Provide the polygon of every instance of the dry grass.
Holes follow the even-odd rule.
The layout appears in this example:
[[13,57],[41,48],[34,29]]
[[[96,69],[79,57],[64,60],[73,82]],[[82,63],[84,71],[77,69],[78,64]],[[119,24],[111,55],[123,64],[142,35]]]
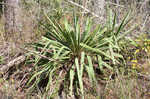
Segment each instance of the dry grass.
[[114,80],[110,81],[107,85],[105,91],[106,92],[105,95],[105,99],[149,99],[150,93],[149,95],[149,90],[150,90],[148,86],[150,85],[150,82],[148,81],[144,81],[143,79],[131,78],[132,77],[128,78],[128,77],[126,78],[123,76],[118,75],[120,76],[118,77]]
[[[130,75],[125,76],[121,74],[114,79],[109,80],[105,82],[105,84],[97,86],[102,90],[98,90],[101,92],[100,93],[99,95],[96,95],[96,93],[91,91],[92,92],[85,93],[86,95],[85,99],[149,99],[150,95],[150,82],[142,78],[138,78],[134,75],[135,76],[128,76]],[[18,85],[19,85],[20,80],[17,81],[13,79],[15,78],[11,78],[8,80],[0,79],[0,94],[7,96],[10,96],[14,98],[15,99],[42,99],[40,98],[45,97],[45,95],[41,93],[32,93],[32,95],[26,91],[22,91]],[[68,98],[70,97],[66,95],[67,99],[76,99],[74,98]],[[63,93],[64,98],[65,97],[65,93]],[[58,97],[57,94],[55,98]]]
[[[94,92],[86,94],[86,99],[101,99],[99,98],[106,99],[149,99],[150,95],[150,81],[143,79],[145,77],[138,78],[138,77],[134,75],[134,77],[129,75],[125,76],[120,74],[114,79],[109,80],[105,82],[105,85],[99,85],[101,94],[96,96]],[[36,18],[39,10],[37,9],[39,5],[35,5],[31,8],[27,10],[23,9],[22,7],[23,15],[21,16],[22,26],[22,30],[21,37],[18,33],[14,34],[17,40],[18,45],[23,45],[23,44],[38,40],[39,38],[43,33],[38,31],[38,23]],[[133,19],[130,23],[126,28],[129,28],[133,26],[133,24],[139,24],[139,27],[135,28],[137,29],[131,33],[130,36],[136,36],[142,33],[149,32],[150,22],[150,18],[149,18],[147,13],[145,13],[145,9],[144,6],[137,7],[135,3],[133,3],[132,6],[125,6],[125,8],[115,7],[117,6],[112,6],[114,11],[117,11],[118,19],[119,20],[121,19],[130,7],[133,11],[132,15]],[[31,96],[30,94],[28,98],[28,93],[25,91],[20,91],[20,89],[16,88],[16,85],[22,80],[16,80],[13,78],[9,78],[8,80],[4,80],[1,76],[0,81],[0,97],[3,96],[8,97],[6,96],[11,96],[15,99],[28,99],[26,98],[33,99],[41,99],[42,95],[41,93],[35,93],[38,95]],[[3,37],[4,29],[4,20],[3,17],[0,21],[0,56],[2,56],[6,58],[3,60],[8,60],[3,63],[6,63],[13,58],[14,58],[19,49],[17,51],[17,49],[14,45],[14,43],[16,44],[16,42],[15,42],[7,43],[5,42]],[[150,71],[149,63],[146,63],[146,70]],[[103,90],[102,86],[103,87],[105,88]],[[146,61],[149,60],[148,58]]]

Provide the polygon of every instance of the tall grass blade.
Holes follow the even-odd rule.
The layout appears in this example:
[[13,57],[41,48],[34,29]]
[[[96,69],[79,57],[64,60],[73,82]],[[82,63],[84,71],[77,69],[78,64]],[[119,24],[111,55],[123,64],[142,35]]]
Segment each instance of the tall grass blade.
[[84,99],[84,93],[83,86],[83,82],[81,72],[79,65],[79,63],[78,58],[75,58],[75,64],[77,69],[77,73],[79,82],[80,89],[82,96],[83,99]]
[[103,64],[102,59],[100,55],[98,55],[98,61],[99,69],[102,70],[103,68]]
[[[122,21],[116,33],[116,35],[118,35],[118,33],[120,32],[130,20],[128,20],[129,15],[130,15],[131,11],[128,12]],[[127,20],[128,20],[128,21]]]
[[75,72],[74,71],[74,65],[73,65],[70,71],[70,88],[69,86],[70,93],[69,93],[72,97],[73,93],[73,84]]
[[93,66],[92,60],[90,56],[87,56],[88,61],[88,65],[87,68],[88,74],[91,80],[91,83],[96,82],[96,80]]

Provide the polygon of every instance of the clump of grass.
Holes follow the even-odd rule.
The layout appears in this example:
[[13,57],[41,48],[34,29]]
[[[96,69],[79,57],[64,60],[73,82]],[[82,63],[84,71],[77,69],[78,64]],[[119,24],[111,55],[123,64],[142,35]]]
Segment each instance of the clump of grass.
[[[131,99],[148,99],[148,96],[146,96],[146,91],[143,90],[147,90],[147,86],[146,86],[142,84],[144,81],[141,83],[142,80],[137,79],[135,75],[135,77],[130,76],[130,74],[125,76],[126,75],[118,74],[118,76],[113,80],[109,80],[107,84],[106,85],[106,89],[105,87],[104,93],[105,93],[103,97],[106,99],[110,99],[108,98],[115,99],[126,99],[124,98]],[[141,94],[145,93],[144,94],[144,95]],[[133,76],[133,73],[132,74]]]

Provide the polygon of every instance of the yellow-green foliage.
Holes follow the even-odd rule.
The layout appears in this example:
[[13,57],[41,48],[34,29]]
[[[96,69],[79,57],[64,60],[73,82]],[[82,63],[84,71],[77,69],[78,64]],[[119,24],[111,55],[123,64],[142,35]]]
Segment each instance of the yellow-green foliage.
[[133,55],[128,56],[127,60],[131,63],[131,68],[135,69],[143,73],[149,74],[147,73],[149,73],[148,71],[150,67],[149,59],[150,55],[150,39],[148,38],[148,34],[144,34],[135,39],[134,49],[130,51],[132,51],[133,52],[129,53]]

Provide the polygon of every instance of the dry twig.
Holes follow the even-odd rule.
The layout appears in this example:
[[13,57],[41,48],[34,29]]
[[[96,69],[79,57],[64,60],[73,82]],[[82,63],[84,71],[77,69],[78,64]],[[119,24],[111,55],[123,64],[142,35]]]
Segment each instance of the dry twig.
[[104,18],[102,17],[101,17],[98,15],[92,12],[88,9],[81,5],[79,5],[79,4],[72,1],[68,0],[69,4],[70,2],[71,4],[81,8],[85,11],[89,13],[95,17],[102,19]]
[[22,55],[18,57],[9,62],[5,65],[2,65],[2,67],[0,69],[1,72],[7,72],[9,68],[13,67],[14,66],[18,65],[25,61],[25,57],[26,56]]

